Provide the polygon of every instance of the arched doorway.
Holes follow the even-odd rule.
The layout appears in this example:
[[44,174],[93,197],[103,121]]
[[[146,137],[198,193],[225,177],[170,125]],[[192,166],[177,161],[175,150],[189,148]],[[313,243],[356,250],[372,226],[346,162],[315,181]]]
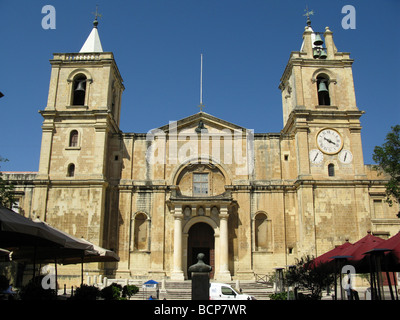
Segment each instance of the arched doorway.
[[[214,231],[212,227],[206,223],[200,222],[193,225],[190,229],[188,235],[188,242],[187,267],[189,267],[197,262],[197,254],[202,253],[205,255],[204,262],[212,267],[212,271],[210,272],[210,276],[211,280],[214,276],[215,264],[215,252],[214,235]],[[191,277],[190,273],[188,273],[189,280]]]

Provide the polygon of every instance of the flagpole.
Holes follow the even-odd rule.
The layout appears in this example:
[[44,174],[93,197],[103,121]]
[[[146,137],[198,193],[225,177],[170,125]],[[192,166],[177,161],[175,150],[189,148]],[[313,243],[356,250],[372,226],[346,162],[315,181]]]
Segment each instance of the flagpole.
[[202,83],[203,79],[202,81],[203,75],[203,54],[201,54],[201,65],[200,80],[200,105],[204,104],[203,103],[202,90]]

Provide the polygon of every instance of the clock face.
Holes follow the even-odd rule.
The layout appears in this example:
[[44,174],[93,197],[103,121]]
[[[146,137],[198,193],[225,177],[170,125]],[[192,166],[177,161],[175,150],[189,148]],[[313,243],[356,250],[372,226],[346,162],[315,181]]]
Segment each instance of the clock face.
[[348,164],[352,162],[353,157],[352,153],[348,150],[345,150],[345,149],[341,151],[338,156],[339,160],[344,164]]
[[323,160],[323,154],[320,150],[316,149],[312,149],[309,154],[311,163],[316,164],[320,164]]
[[343,141],[341,136],[340,135],[336,130],[332,129],[323,129],[318,133],[317,138],[317,145],[319,149],[323,152],[327,154],[334,154],[338,153],[341,149],[343,145]]

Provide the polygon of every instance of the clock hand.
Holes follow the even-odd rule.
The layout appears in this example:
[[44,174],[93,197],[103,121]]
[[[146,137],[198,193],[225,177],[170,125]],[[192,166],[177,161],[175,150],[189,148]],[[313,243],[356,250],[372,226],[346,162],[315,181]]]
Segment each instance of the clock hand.
[[335,144],[333,141],[324,137],[325,140],[332,144]]
[[344,161],[346,161],[347,153],[347,151],[344,158]]
[[313,161],[315,161],[318,156],[318,153],[317,153]]

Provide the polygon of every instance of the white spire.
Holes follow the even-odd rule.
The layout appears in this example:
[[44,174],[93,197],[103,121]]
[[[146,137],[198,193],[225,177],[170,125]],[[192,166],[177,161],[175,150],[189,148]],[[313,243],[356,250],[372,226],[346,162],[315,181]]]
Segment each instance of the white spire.
[[102,16],[98,13],[98,6],[96,6],[96,12],[92,14],[96,15],[95,16],[95,20],[93,22],[93,28],[87,39],[82,47],[80,51],[80,53],[85,52],[103,52],[103,51],[102,47],[97,28],[98,23],[97,19]]
[[95,20],[93,29],[92,30],[80,51],[80,53],[85,52],[103,52],[103,51],[99,35],[97,28],[97,20]]

